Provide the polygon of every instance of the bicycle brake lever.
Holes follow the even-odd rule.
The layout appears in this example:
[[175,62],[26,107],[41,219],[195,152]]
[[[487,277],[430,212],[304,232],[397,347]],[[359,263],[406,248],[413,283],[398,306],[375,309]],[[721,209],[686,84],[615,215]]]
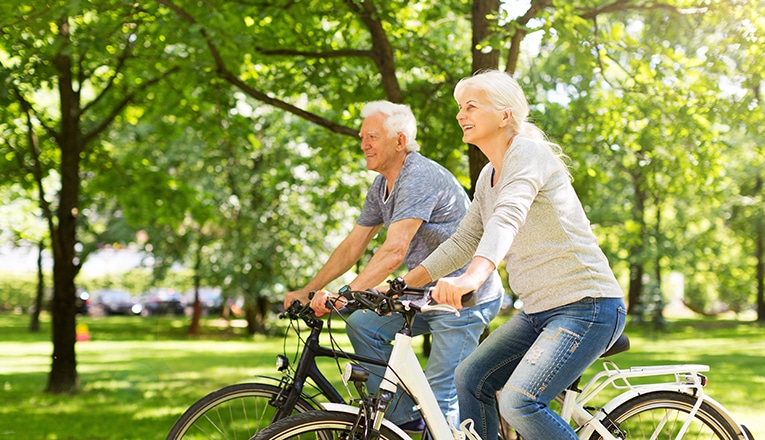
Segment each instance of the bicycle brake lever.
[[457,317],[461,316],[459,310],[451,306],[444,304],[435,304],[431,305],[427,304],[420,307],[421,312],[436,311],[440,311],[452,313]]

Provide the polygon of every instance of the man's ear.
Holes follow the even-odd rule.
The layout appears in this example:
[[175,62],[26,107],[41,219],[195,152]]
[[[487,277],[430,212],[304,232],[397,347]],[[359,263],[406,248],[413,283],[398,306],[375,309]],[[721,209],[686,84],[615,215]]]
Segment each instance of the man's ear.
[[405,133],[399,133],[397,137],[397,141],[396,150],[398,151],[402,151],[406,149],[407,139],[407,137]]

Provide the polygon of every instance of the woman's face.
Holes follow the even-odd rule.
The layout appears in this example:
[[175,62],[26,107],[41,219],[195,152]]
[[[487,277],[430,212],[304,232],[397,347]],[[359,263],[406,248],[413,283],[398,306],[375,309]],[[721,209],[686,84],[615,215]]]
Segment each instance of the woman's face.
[[457,97],[457,101],[459,109],[456,117],[463,131],[463,142],[479,146],[484,142],[493,138],[503,133],[507,118],[502,118],[506,113],[498,111],[488,99],[485,90],[468,85],[462,88]]

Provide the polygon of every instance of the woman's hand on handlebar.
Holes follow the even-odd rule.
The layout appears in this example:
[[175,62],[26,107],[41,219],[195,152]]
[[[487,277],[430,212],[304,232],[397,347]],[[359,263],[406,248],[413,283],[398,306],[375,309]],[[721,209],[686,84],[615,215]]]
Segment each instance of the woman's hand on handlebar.
[[465,274],[455,277],[447,277],[439,279],[436,284],[431,293],[431,297],[440,304],[445,304],[453,307],[459,311],[462,307],[462,297],[467,294],[477,289],[480,285],[474,278]]
[[478,289],[496,267],[491,261],[484,257],[476,256],[472,260],[465,272],[459,276],[442,278],[438,280],[431,296],[439,303],[449,305],[459,310],[462,306],[461,301],[463,296]]

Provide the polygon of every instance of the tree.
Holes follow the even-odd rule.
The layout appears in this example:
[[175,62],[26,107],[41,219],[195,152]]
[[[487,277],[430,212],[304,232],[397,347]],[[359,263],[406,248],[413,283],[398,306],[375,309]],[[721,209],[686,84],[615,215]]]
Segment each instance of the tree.
[[[15,112],[26,119],[27,143],[3,144],[5,160],[21,162],[30,170],[39,193],[38,201],[49,230],[54,259],[52,312],[53,322],[53,356],[47,391],[54,393],[71,392],[77,387],[75,344],[75,279],[86,256],[78,251],[77,229],[80,221],[81,162],[90,155],[99,137],[132,100],[175,70],[149,61],[150,57],[141,61],[140,56],[156,57],[163,52],[149,43],[147,32],[157,25],[138,4],[116,0],[100,2],[96,5],[55,1],[32,5],[16,1],[3,3],[0,16],[4,17],[0,31],[2,37],[4,82],[12,92]],[[57,169],[60,179],[54,203],[46,197],[44,178],[51,169]]]
[[[559,139],[571,156],[576,186],[614,265],[618,267],[625,260],[629,271],[628,300],[631,314],[639,314],[651,299],[643,297],[646,281],[661,291],[662,272],[669,270],[684,270],[678,263],[692,258],[682,232],[688,225],[675,219],[703,224],[715,203],[699,210],[707,202],[719,202],[725,152],[718,141],[722,135],[720,113],[714,110],[722,105],[719,82],[725,67],[723,54],[713,40],[718,37],[728,10],[727,4],[714,3],[697,8],[689,8],[674,2],[616,2],[593,6],[579,3],[554,4],[532,1],[530,9],[538,12],[530,21],[527,13],[519,13],[502,28],[507,36],[524,36],[534,31],[543,33],[540,54],[517,71],[530,73],[530,80],[521,77],[537,110],[536,118],[554,139]],[[686,201],[695,208],[681,213],[675,208]]]

